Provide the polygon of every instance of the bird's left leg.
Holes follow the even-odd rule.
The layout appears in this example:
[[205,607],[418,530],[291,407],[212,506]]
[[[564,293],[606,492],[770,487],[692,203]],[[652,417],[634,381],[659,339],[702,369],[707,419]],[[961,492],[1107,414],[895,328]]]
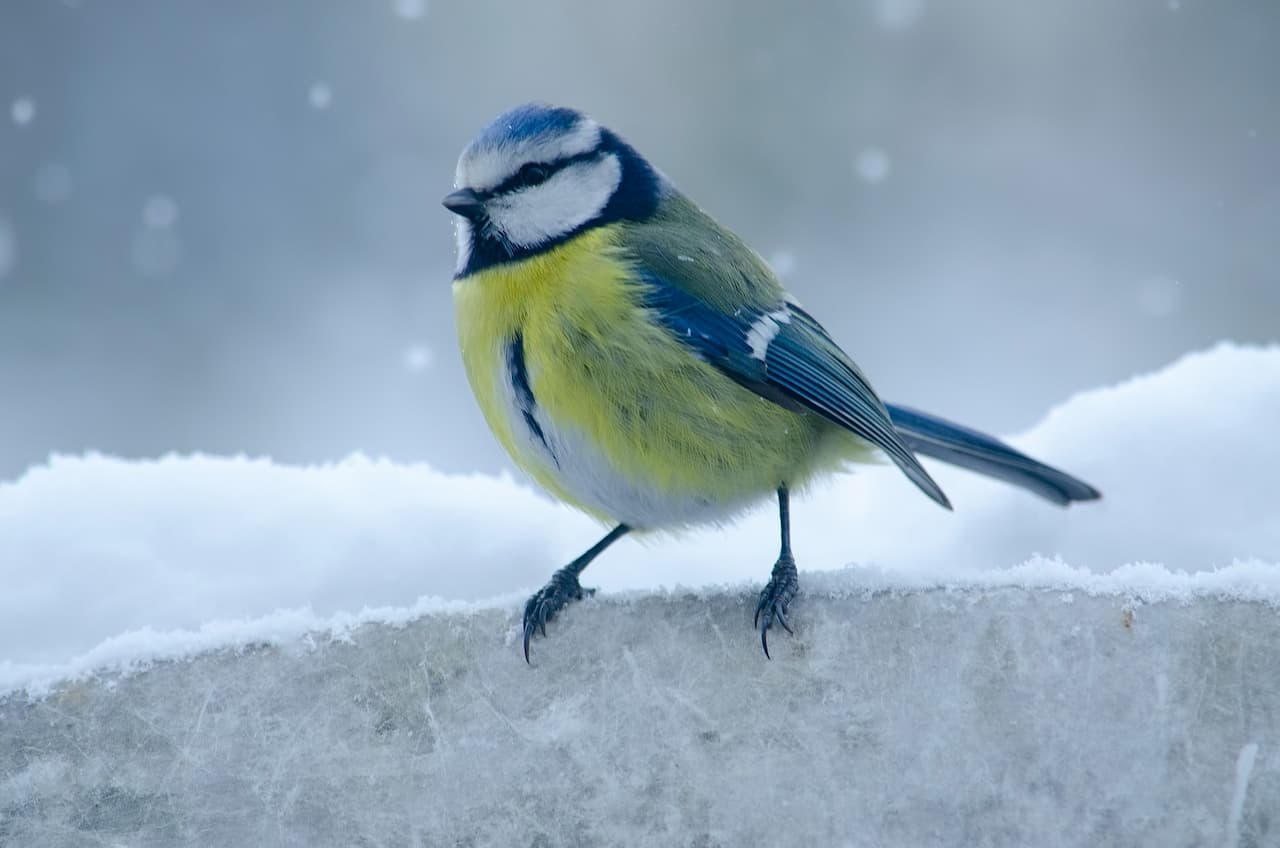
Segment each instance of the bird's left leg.
[[755,625],[760,629],[762,645],[765,654],[768,658],[767,633],[775,620],[788,634],[792,632],[785,619],[787,608],[797,593],[799,588],[797,568],[791,551],[789,519],[789,493],[785,482],[777,489],[781,531],[781,549],[779,558],[773,568],[770,580],[760,595],[755,615]]

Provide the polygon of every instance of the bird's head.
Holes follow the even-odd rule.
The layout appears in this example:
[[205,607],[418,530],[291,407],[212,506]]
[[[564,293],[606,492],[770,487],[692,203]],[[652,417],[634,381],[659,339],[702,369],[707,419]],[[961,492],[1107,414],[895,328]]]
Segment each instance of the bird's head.
[[620,220],[640,220],[653,213],[664,187],[664,179],[623,139],[576,110],[529,103],[500,115],[471,141],[458,160],[454,190],[442,203],[457,216],[458,278],[498,263],[522,259],[555,246],[592,227]]

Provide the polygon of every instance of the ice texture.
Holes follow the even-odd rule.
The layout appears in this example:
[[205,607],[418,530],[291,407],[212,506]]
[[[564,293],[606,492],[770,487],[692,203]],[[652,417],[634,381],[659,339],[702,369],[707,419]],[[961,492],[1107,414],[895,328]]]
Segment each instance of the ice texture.
[[795,609],[796,636],[778,636],[766,661],[750,626],[753,591],[679,592],[588,600],[552,626],[552,638],[535,644],[533,668],[520,661],[513,608],[434,613],[399,626],[369,623],[341,637],[251,645],[63,686],[47,697],[0,699],[0,843],[26,846],[127,845],[475,845],[924,846],[1275,845],[1280,836],[1280,666],[1274,605],[1230,599],[1136,603],[1122,596],[1013,588],[866,592],[853,574],[818,576]]

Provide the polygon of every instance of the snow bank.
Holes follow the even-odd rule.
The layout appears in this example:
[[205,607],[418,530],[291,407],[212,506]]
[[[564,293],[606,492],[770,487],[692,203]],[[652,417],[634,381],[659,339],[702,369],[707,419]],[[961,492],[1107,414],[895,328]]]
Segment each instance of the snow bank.
[[[60,676],[230,644],[270,641],[377,620],[402,620],[458,602],[510,610],[554,570],[598,538],[600,527],[505,476],[455,475],[358,457],[324,467],[282,467],[265,460],[195,456],[133,462],[94,455],[57,458],[0,487],[0,689],[46,685]],[[1073,398],[1013,443],[1101,487],[1105,500],[1061,511],[1019,491],[935,464],[929,466],[956,506],[954,515],[936,508],[891,468],[870,468],[820,485],[793,508],[795,545],[803,572],[862,562],[856,578],[866,587],[995,586],[1059,587],[1155,598],[1218,596],[1276,602],[1280,573],[1280,496],[1275,492],[1280,446],[1272,431],[1280,417],[1280,348],[1221,347],[1187,356],[1158,373]],[[776,546],[775,514],[766,507],[731,529],[619,544],[589,569],[587,583],[609,591],[764,581]]]

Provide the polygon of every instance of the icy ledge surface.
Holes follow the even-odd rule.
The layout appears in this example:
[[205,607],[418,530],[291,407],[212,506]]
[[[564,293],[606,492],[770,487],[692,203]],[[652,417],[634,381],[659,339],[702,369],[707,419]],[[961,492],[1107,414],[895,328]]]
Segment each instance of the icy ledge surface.
[[[894,587],[862,571],[802,575],[807,590],[795,609],[796,637],[777,636],[773,662],[764,660],[751,627],[752,588],[592,599],[567,613],[536,646],[532,669],[519,660],[512,604],[338,622],[336,631],[287,636],[293,625],[269,618],[208,638],[240,645],[60,684],[41,697],[18,692],[0,700],[0,844],[27,845],[944,845],[1270,845],[1280,841],[1280,660],[1273,568],[1243,562],[1217,572],[1178,576],[1152,566],[1096,576],[1044,560],[947,588]],[[151,635],[154,657],[196,648],[199,634]]]

